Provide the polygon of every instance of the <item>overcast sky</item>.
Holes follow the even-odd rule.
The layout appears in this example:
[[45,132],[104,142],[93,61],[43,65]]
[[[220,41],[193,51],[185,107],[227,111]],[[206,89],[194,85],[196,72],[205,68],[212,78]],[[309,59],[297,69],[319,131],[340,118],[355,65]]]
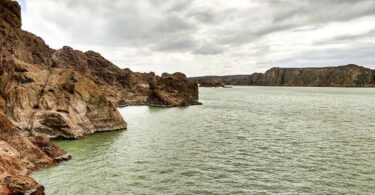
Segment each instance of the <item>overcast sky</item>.
[[42,37],[51,47],[56,49],[68,45],[80,50],[95,50],[121,67],[143,72],[154,71],[159,74],[163,72],[185,72],[188,76],[211,75],[246,74],[264,71],[274,66],[285,67],[328,66],[355,63],[375,68],[375,0],[369,0],[18,0],[23,8],[23,28]]

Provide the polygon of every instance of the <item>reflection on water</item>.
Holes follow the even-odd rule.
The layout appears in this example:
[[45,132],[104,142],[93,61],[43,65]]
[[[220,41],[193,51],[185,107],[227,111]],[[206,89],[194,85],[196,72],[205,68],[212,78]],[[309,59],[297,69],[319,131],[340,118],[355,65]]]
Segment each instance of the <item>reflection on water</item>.
[[320,194],[370,194],[375,192],[375,89],[260,87],[237,87],[222,89],[201,89],[201,99],[204,105],[179,108],[129,107],[120,110],[128,124],[129,130],[97,134],[85,139],[74,141],[58,141],[57,143],[73,155],[73,160],[51,168],[36,172],[32,175],[47,188],[47,194],[251,194],[255,193]]

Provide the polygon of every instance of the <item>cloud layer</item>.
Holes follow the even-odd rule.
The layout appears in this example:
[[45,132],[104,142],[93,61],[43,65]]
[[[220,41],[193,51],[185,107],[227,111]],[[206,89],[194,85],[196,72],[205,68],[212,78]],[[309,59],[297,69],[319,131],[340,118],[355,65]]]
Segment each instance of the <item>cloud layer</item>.
[[69,45],[82,50],[96,50],[121,67],[128,67],[137,71],[173,72],[178,71],[184,72],[191,76],[213,74],[242,74],[265,70],[274,66],[285,67],[322,66],[356,63],[375,68],[375,24],[375,1],[369,0],[248,0],[139,0],[135,1],[107,0],[27,0],[23,6],[23,28],[43,37],[54,49]]

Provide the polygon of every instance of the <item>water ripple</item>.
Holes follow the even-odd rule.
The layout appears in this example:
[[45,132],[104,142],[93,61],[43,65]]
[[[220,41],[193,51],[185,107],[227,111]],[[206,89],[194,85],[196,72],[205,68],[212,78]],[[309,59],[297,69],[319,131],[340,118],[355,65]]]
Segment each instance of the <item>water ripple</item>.
[[236,87],[228,89],[201,89],[201,98],[204,105],[184,108],[168,108],[129,107],[120,110],[129,125],[128,131],[113,132],[95,135],[83,140],[73,141],[62,141],[56,142],[74,155],[74,159],[57,166],[36,172],[32,175],[47,187],[47,194],[281,194],[372,194],[375,190],[375,105],[373,101],[375,97],[375,90],[370,89],[261,87]]

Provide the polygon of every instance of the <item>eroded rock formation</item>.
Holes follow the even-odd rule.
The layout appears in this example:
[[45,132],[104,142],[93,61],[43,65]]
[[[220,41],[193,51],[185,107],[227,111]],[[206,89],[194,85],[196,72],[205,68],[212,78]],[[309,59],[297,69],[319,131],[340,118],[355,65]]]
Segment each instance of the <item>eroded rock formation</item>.
[[73,69],[86,77],[92,79],[106,95],[109,100],[116,105],[121,106],[146,104],[172,106],[181,106],[198,104],[198,88],[196,83],[188,80],[184,74],[180,73],[169,74],[165,73],[160,77],[151,72],[152,73],[137,73],[127,69],[121,69],[106,59],[96,52],[90,51],[84,53],[73,49],[69,47],[63,47],[62,49],[55,51],[52,57],[53,67],[68,69]]
[[265,72],[264,74],[260,73],[255,73],[251,75],[242,75],[220,76],[211,76],[188,78],[192,81],[200,83],[215,81],[220,81],[227,85],[242,85],[265,86],[300,86],[323,87],[375,87],[375,70],[352,64],[334,67],[312,68],[273,68]]
[[53,137],[78,138],[99,131],[114,130],[126,128],[126,124],[116,109],[116,105],[107,99],[104,92],[100,90],[100,87],[88,78],[76,71],[69,69],[54,67],[54,55],[55,51],[47,46],[42,39],[20,29],[20,8],[17,2],[2,0],[1,3],[0,34],[0,43],[2,46],[0,52],[0,94],[2,98],[4,111],[11,121],[19,127],[32,135],[46,135]]

